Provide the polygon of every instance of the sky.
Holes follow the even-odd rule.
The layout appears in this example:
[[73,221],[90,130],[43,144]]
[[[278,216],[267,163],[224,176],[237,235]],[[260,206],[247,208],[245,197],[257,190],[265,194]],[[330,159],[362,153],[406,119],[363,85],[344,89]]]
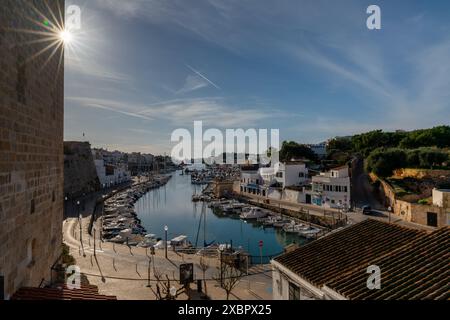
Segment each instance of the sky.
[[[344,136],[376,129],[388,130],[425,128],[450,123],[450,1],[398,1],[245,0],[126,0],[66,0],[66,5],[78,5],[81,9],[81,29],[73,33],[74,41],[65,51],[65,140],[89,140],[93,146],[128,152],[170,153],[172,147],[171,134],[175,129],[185,128],[193,132],[193,121],[202,121],[205,128],[232,129],[236,128],[279,129],[281,140],[293,140],[303,143],[317,143],[336,136]],[[368,30],[366,8],[373,3],[381,8],[381,30]]]

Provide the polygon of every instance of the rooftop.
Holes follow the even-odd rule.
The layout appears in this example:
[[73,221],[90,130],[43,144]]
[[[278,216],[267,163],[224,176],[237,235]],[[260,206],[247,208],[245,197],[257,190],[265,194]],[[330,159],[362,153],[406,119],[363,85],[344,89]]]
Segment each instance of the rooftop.
[[[450,294],[448,283],[449,276],[448,263],[449,259],[450,229],[446,228],[430,233],[369,219],[362,222],[327,236],[276,258],[274,260],[317,287],[325,285],[350,299],[448,299]],[[382,276],[381,290],[368,290],[366,283],[368,277],[367,270],[368,265],[376,265],[381,268]]]
[[278,257],[273,260],[278,262],[315,285],[320,286],[332,280],[339,274],[345,273],[365,263],[369,263],[378,257],[396,248],[401,245],[418,237],[423,232],[391,224],[387,224],[376,220],[369,219],[349,227],[301,247],[293,252]]
[[450,275],[449,263],[450,253],[450,228],[446,227],[429,234],[423,235],[414,241],[408,243],[403,246],[376,259],[371,263],[380,267],[382,274],[380,290],[368,290],[366,283],[367,279],[366,266],[361,266],[349,274],[339,277],[326,285],[349,299],[392,300],[414,300],[427,299],[446,300],[450,299],[450,287],[449,283]]
[[69,289],[65,286],[60,288],[37,288],[25,287],[21,288],[12,296],[11,300],[118,300],[115,296],[100,295],[98,291],[98,287],[91,285],[82,285],[80,289]]

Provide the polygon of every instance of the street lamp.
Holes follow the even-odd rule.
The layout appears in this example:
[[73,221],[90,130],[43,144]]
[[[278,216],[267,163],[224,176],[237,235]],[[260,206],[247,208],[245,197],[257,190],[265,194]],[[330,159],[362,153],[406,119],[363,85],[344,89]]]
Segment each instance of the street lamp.
[[168,256],[168,252],[167,254],[168,248],[167,242],[168,232],[168,228],[167,224],[164,228],[165,234],[165,257],[167,260]]
[[222,261],[223,257],[224,246],[223,248],[223,246],[219,246],[220,262],[220,282],[222,289],[223,287],[223,259]]

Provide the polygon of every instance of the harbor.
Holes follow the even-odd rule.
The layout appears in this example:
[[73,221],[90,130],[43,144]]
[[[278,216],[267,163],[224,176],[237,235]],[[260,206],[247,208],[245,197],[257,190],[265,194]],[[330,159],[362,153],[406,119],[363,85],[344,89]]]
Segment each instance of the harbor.
[[[167,227],[167,239],[170,240],[180,236],[186,236],[193,247],[198,248],[225,245],[231,246],[237,250],[244,250],[254,257],[255,262],[262,261],[266,263],[273,257],[283,252],[285,246],[293,243],[302,244],[307,241],[305,237],[301,237],[298,233],[285,232],[282,227],[275,227],[269,224],[272,220],[263,221],[262,219],[241,219],[242,212],[230,214],[220,208],[219,205],[225,205],[226,201],[206,202],[193,202],[192,195],[200,194],[207,185],[192,184],[190,175],[177,171],[165,186],[151,190],[137,201],[135,205],[135,211],[143,226],[150,234],[154,234],[157,239],[165,239],[165,227]],[[230,205],[237,209],[241,206],[236,201],[230,201]],[[268,213],[266,218],[272,217]],[[273,217],[275,223],[277,218]]]

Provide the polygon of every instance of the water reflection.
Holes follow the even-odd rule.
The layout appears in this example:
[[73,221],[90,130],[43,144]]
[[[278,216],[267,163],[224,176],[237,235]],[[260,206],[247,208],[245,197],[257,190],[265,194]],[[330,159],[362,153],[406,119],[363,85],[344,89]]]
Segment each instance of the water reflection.
[[258,244],[261,239],[264,244],[262,250],[263,256],[272,256],[282,252],[284,245],[295,242],[301,244],[304,240],[296,235],[286,234],[278,229],[266,228],[255,222],[247,222],[240,220],[238,216],[226,216],[218,212],[214,212],[201,202],[192,203],[191,198],[194,193],[200,193],[204,186],[190,184],[190,175],[181,175],[177,172],[172,174],[172,179],[162,188],[150,191],[136,203],[136,211],[144,226],[149,233],[153,233],[162,238],[164,234],[164,228],[166,224],[169,228],[168,234],[170,238],[183,234],[187,235],[192,243],[202,247],[204,243],[228,243],[232,242],[235,247],[241,247],[249,251],[252,255],[259,256],[260,250]]

